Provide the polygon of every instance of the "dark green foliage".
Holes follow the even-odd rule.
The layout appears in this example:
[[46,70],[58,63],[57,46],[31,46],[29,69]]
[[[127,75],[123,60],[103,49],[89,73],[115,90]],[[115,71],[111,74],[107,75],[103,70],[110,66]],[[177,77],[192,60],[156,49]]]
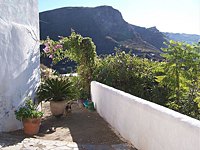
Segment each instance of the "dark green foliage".
[[[88,98],[90,99],[90,84],[91,82],[94,78],[93,74],[95,65],[95,60],[97,56],[96,51],[96,47],[92,41],[92,39],[88,37],[82,37],[81,35],[77,34],[76,35],[73,31],[69,39],[70,43],[67,54],[67,57],[76,62],[78,66],[77,67],[77,71],[79,75],[80,81],[81,86],[82,84],[82,89],[84,86],[84,91],[85,89],[88,94]],[[65,38],[62,39],[65,41]],[[65,43],[64,46],[65,48]]]
[[68,100],[68,101],[76,97],[76,91],[75,86],[74,88],[72,81],[71,83],[68,79],[60,78],[62,79],[55,78],[57,79],[48,79],[38,87],[37,93],[39,101],[59,101]]
[[124,91],[130,93],[134,95],[142,98],[173,109],[187,115],[200,120],[200,102],[199,79],[199,75],[200,53],[199,55],[200,47],[198,44],[191,45],[184,43],[171,41],[170,43],[164,43],[168,45],[168,48],[162,50],[167,51],[168,52],[161,56],[166,57],[166,61],[160,62],[154,62],[150,60],[139,58],[130,54],[126,54],[118,49],[116,55],[106,55],[98,58],[96,62],[95,79],[100,82]]
[[88,94],[87,90],[82,88],[82,90],[81,88],[78,92],[78,100],[84,100],[88,98],[89,98],[89,94]]
[[74,83],[74,85],[77,90],[77,98],[76,96],[77,100],[89,99],[90,97],[90,95],[88,89],[86,87],[84,80],[81,80],[83,79],[79,76],[74,76],[72,77],[71,78],[71,79]]
[[[143,58],[139,58],[135,56],[130,54],[131,53],[127,54],[124,52],[120,52],[118,48],[117,51],[116,55],[109,55],[100,57],[97,59],[95,73],[96,77],[95,80],[113,87],[124,91],[136,96],[143,98],[147,100],[161,104],[165,104],[166,103],[167,94],[167,90],[164,90],[164,88],[158,87],[158,83],[156,82],[155,81],[154,77],[155,71],[154,66],[156,66],[158,62],[154,62],[150,60]],[[159,94],[156,93],[159,91]],[[166,96],[165,98],[162,97]]]

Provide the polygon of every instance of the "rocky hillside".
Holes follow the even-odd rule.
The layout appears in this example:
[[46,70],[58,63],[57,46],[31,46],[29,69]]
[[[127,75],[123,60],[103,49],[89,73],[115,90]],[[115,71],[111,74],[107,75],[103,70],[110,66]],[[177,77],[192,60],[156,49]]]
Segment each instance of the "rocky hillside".
[[163,41],[166,41],[164,35],[155,28],[151,28],[147,29],[132,25],[126,22],[123,18],[121,13],[117,10],[109,6],[101,6],[93,8],[83,7],[67,7],[53,10],[40,13],[40,29],[41,39],[46,39],[47,36],[57,41],[58,35],[67,36],[71,35],[71,28],[72,28],[83,36],[87,36],[92,38],[97,48],[97,54],[109,54],[115,52],[114,48],[120,45],[123,50],[127,52],[131,50],[137,55],[141,56],[145,55],[151,57],[160,58],[160,47],[163,47]]
[[133,25],[132,25],[137,33],[139,33],[139,34],[143,40],[149,43],[159,49],[161,48],[165,48],[166,46],[167,45],[163,44],[163,42],[167,42],[168,40],[164,35],[163,33],[159,31],[156,27],[146,28]]
[[166,33],[162,33],[166,36],[166,38],[171,40],[178,41],[182,42],[187,41],[188,44],[192,44],[193,42],[198,43],[198,40],[200,40],[200,35],[190,34],[184,34],[176,33],[172,33],[164,32]]
[[[121,46],[121,49],[127,52],[131,50],[135,54],[139,56],[144,56],[148,58],[163,59],[159,56],[162,52],[159,48],[167,46],[162,43],[171,40],[187,41],[190,43],[194,41],[197,42],[200,37],[195,35],[189,36],[185,34],[181,34],[163,33],[159,31],[156,27],[148,28],[141,27],[127,23],[123,18],[121,13],[117,10],[109,6],[100,6],[95,8],[87,7],[68,7],[42,12],[39,14],[40,18],[40,39],[46,39],[47,36],[55,40],[58,40],[58,36],[70,36],[72,27],[75,31],[85,37],[91,37],[96,45],[97,54],[106,54],[115,53],[114,48]],[[64,73],[66,68],[63,68],[63,66],[76,66],[71,62],[66,65],[60,63],[53,67],[60,68],[64,69]],[[42,58],[41,62],[49,67],[50,61],[48,58]]]

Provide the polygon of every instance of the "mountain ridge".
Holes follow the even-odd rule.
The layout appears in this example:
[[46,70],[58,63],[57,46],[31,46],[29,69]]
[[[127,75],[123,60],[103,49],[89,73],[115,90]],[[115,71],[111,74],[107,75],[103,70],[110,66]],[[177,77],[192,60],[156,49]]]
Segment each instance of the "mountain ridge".
[[57,36],[60,35],[65,36],[69,36],[72,28],[78,33],[79,33],[83,36],[88,36],[92,38],[94,42],[97,47],[97,54],[108,54],[114,52],[114,48],[120,45],[123,50],[128,51],[131,49],[136,53],[142,53],[145,55],[148,53],[155,53],[158,58],[161,52],[158,48],[151,44],[143,40],[139,34],[135,30],[132,25],[126,22],[119,11],[115,9],[110,6],[101,6],[97,7],[66,7],[58,9],[51,10],[40,13],[40,27],[41,39],[46,39],[47,36],[57,41]]
[[[103,54],[108,54],[115,53],[114,47],[120,47],[123,51],[128,52],[132,49],[132,53],[141,57],[145,57],[155,59],[161,59],[163,58],[159,55],[163,53],[160,47],[167,47],[163,42],[167,42],[174,39],[172,34],[160,32],[156,27],[147,28],[134,25],[130,24],[124,20],[122,15],[119,10],[115,9],[111,6],[100,6],[96,7],[67,7],[59,8],[42,12],[39,13],[40,23],[40,39],[45,40],[47,36],[54,40],[58,40],[58,36],[70,36],[72,27],[75,31],[85,37],[91,37],[93,41],[96,46],[96,50],[98,55]],[[48,66],[50,61],[45,64]],[[41,61],[45,62],[43,57]]]
[[188,45],[189,44],[193,44],[193,42],[197,43],[198,41],[199,39],[200,41],[200,35],[195,34],[191,34],[179,33],[163,32],[163,33],[167,38],[171,40],[183,42],[186,41]]

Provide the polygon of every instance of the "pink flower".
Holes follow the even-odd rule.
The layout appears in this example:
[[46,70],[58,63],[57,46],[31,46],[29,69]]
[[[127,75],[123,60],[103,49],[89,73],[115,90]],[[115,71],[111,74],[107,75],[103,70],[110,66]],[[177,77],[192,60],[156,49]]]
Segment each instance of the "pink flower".
[[48,47],[46,47],[42,50],[46,53],[49,51]]
[[54,46],[53,49],[55,52],[57,50]]
[[87,78],[90,79],[90,77]]
[[49,46],[47,42],[45,45],[48,49]]
[[49,55],[49,58],[53,58],[53,56],[51,55]]
[[60,45],[56,45],[55,48],[62,48],[64,46]]

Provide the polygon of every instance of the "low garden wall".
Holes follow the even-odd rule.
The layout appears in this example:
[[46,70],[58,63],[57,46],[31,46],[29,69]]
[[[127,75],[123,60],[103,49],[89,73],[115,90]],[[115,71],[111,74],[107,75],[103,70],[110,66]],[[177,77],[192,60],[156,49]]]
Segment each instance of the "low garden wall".
[[93,81],[91,84],[91,96],[97,110],[102,117],[112,126],[126,139],[130,141],[137,149],[142,150],[200,150],[200,121],[181,114],[172,110],[166,108],[162,106],[150,102],[121,91],[100,83]]

